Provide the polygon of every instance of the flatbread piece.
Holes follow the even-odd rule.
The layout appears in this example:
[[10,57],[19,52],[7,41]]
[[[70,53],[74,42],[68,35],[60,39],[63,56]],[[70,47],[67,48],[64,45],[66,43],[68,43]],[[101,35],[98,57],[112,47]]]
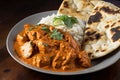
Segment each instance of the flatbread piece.
[[58,14],[63,14],[76,17],[85,21],[87,21],[91,12],[94,7],[94,4],[92,4],[96,1],[99,1],[97,0],[93,1],[93,3],[90,2],[90,0],[63,0],[63,1],[58,11]]
[[88,20],[85,31],[84,44],[85,42],[84,47],[85,51],[90,55],[91,59],[93,59],[101,57],[105,55],[106,55],[114,50],[120,46],[120,8],[119,8],[116,6],[110,3],[102,1],[100,1],[95,7],[92,12]]

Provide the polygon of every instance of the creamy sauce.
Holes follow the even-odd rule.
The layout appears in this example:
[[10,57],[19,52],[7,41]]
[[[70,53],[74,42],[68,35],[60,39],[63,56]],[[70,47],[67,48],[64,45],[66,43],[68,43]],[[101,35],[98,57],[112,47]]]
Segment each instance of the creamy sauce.
[[[63,32],[60,30],[61,33],[64,34],[64,38],[68,39],[68,40],[64,40],[63,38],[62,40],[55,40],[50,38],[49,35],[47,35],[48,33],[45,32],[44,31],[42,32],[43,35],[42,35],[43,37],[41,38],[40,35],[36,32],[39,31],[40,33],[41,31],[39,31],[41,29],[42,26],[47,26],[49,29],[52,29],[50,28],[51,26],[47,26],[47,25],[41,25],[36,27],[36,26],[34,27],[35,29],[32,30],[32,31],[28,31],[28,29],[30,29],[30,27],[32,26],[27,24],[27,25],[25,25],[25,29],[17,35],[16,41],[14,42],[14,49],[15,49],[15,51],[21,60],[23,60],[26,63],[39,68],[42,68],[47,70],[57,71],[57,72],[64,72],[67,71],[68,72],[68,71],[77,71],[77,70],[83,70],[83,69],[86,69],[87,67],[90,67],[91,64],[90,62],[90,60],[88,56],[87,53],[84,52],[84,51],[82,51],[79,49],[79,45],[77,45],[76,41],[71,37],[71,35],[69,35],[68,33]],[[30,50],[30,51],[26,51],[30,53],[30,56],[27,57],[24,57],[24,55],[23,54],[27,54],[27,53],[24,53],[24,51],[21,51],[21,46],[29,47],[24,45],[25,43],[30,41],[32,42],[32,45],[31,45],[33,49]],[[42,46],[40,42],[41,40],[43,40],[43,42],[46,42],[47,44],[44,44],[44,46],[43,45]],[[31,34],[35,32],[36,33],[34,37],[31,37],[31,35],[28,34]],[[61,47],[63,46],[64,48]],[[43,34],[44,32],[45,34]],[[47,35],[47,37],[45,37]],[[45,37],[45,39],[43,37]],[[63,44],[61,44],[63,42]],[[62,52],[60,50],[62,50]],[[30,51],[32,51],[31,53]],[[52,28],[54,29],[53,27]],[[39,35],[39,38],[38,38]],[[72,51],[72,54],[71,54]],[[47,40],[46,39],[47,38]]]

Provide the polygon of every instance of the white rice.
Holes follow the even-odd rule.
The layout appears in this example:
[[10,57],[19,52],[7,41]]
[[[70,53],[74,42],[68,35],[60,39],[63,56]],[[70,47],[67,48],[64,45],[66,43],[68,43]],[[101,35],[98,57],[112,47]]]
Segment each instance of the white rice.
[[[81,20],[78,20],[78,23],[73,25],[73,27],[72,28],[68,28],[64,25],[55,26],[55,28],[59,29],[63,29],[61,30],[66,31],[70,33],[79,44],[81,44],[82,40],[83,40],[83,36],[84,32],[83,33],[85,26],[85,22]],[[43,24],[50,25],[54,26],[53,21],[54,17],[56,17],[61,16],[57,14],[53,14],[49,16],[49,14],[47,17],[43,17],[40,21],[40,22],[37,23],[39,24]]]

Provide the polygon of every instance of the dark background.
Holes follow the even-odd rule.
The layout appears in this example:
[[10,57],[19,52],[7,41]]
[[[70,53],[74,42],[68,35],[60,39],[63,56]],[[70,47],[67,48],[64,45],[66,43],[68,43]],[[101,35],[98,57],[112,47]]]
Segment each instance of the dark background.
[[5,44],[5,40],[8,33],[11,28],[18,22],[22,19],[33,14],[45,11],[53,10],[57,10],[59,7],[62,1],[63,0],[0,0],[0,31],[1,29],[0,34],[0,39],[2,38],[3,41],[0,41],[0,45],[4,46]]
[[[73,80],[120,80],[120,61],[119,59],[116,63],[109,67],[103,70],[93,73],[84,75],[70,76],[57,76],[46,74],[40,73],[29,69],[19,64],[13,59],[11,57],[7,51],[6,48],[5,44],[7,35],[11,28],[18,22],[22,19],[33,14],[45,11],[56,10],[58,9],[62,1],[63,0],[0,0],[0,80],[60,80],[64,79]],[[120,7],[120,1],[118,0],[107,0],[105,1],[109,1],[116,5]]]

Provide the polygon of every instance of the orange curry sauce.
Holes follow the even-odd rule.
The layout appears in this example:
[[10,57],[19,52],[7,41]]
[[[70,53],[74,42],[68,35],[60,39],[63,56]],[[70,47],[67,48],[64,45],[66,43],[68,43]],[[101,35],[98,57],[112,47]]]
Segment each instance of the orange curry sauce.
[[48,69],[46,70],[61,71],[59,72],[68,71],[74,71],[78,70],[85,69],[91,66],[91,62],[89,58],[87,53],[84,51],[80,49],[80,47],[72,36],[67,32],[63,32],[63,31],[59,29],[55,29],[53,26],[41,24],[39,25],[35,25],[25,24],[24,27],[23,31],[20,32],[17,36],[14,44],[14,48],[20,59],[21,59],[28,64],[41,68]]

